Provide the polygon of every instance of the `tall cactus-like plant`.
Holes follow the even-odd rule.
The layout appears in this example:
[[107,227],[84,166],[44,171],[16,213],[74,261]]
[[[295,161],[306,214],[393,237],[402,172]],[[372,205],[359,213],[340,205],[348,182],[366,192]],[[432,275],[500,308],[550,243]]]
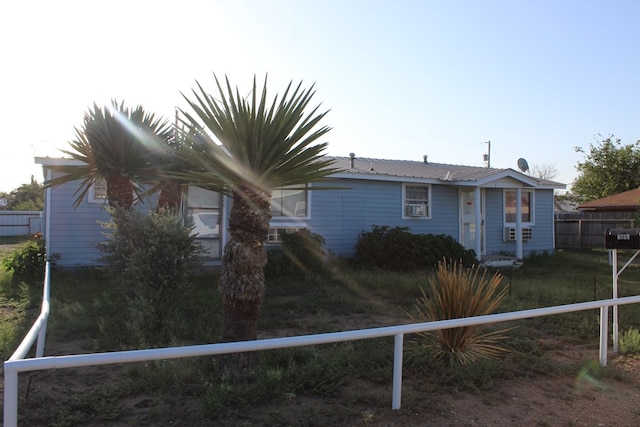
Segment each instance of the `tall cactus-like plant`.
[[[414,321],[421,322],[454,319],[486,315],[494,313],[507,296],[507,288],[501,287],[502,277],[498,272],[488,279],[486,269],[476,266],[465,268],[462,263],[443,260],[438,263],[436,274],[429,279],[428,289],[422,288],[422,295],[415,302],[416,314],[410,316]],[[509,328],[485,332],[483,324],[435,331],[433,334],[425,333],[430,338],[435,337],[434,356],[450,364],[455,362],[466,365],[483,358],[498,358],[507,351],[498,343],[505,339]]]

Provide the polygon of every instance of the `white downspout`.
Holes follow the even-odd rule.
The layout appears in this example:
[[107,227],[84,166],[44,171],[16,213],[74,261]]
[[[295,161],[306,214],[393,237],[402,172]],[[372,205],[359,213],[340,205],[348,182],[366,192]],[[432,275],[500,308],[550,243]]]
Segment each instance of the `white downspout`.
[[[45,252],[48,258],[52,255],[51,248],[51,241],[50,237],[51,231],[51,205],[52,201],[51,197],[52,193],[52,188],[48,187],[45,191],[45,196],[44,211],[45,217],[44,233],[45,245]],[[48,181],[52,179],[52,170],[44,166],[45,170],[45,180]]]
[[475,240],[475,249],[477,259],[481,261],[482,239],[482,223],[481,200],[481,194],[480,187],[476,187],[474,193],[475,222],[476,237]]

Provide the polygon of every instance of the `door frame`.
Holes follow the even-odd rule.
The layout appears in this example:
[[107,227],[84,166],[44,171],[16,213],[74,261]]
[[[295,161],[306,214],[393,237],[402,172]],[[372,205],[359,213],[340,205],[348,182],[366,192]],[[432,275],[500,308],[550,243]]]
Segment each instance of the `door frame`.
[[[485,218],[486,212],[485,192],[484,188],[478,187],[459,187],[459,218],[460,242],[466,249],[474,249],[479,260],[486,252],[486,235]],[[476,189],[480,190],[480,221],[476,221],[477,211],[474,205],[473,215],[473,222],[469,221],[465,221],[465,193],[470,193],[473,197],[474,203]],[[473,225],[473,230],[479,229],[480,244],[478,253],[478,246],[474,238],[474,242],[473,247],[469,247],[466,242],[467,237],[465,233],[465,224]],[[479,222],[479,228],[477,226]]]

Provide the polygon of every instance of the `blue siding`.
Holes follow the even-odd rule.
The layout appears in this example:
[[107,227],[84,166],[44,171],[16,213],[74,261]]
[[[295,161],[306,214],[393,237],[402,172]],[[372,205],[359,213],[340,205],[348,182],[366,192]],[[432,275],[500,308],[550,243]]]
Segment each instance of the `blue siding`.
[[[358,180],[340,180],[326,184],[350,188],[342,190],[311,191],[311,218],[304,222],[308,228],[324,237],[329,251],[341,256],[352,256],[359,233],[371,230],[372,226],[408,227],[413,233],[447,234],[459,240],[460,235],[460,221],[459,188],[445,185],[432,185],[431,199],[431,217],[427,219],[417,218],[402,218],[402,182],[393,182]],[[503,189],[486,188],[485,193],[485,248],[487,254],[515,254],[516,242],[504,240],[504,212]],[[531,241],[523,241],[523,251],[525,256],[554,249],[553,236],[553,190],[536,190],[534,198],[534,224]]]
[[553,251],[554,247],[554,203],[553,190],[536,190],[535,195],[535,225],[532,231],[532,237],[530,241],[524,243],[525,256],[535,253],[540,253],[544,251]]
[[341,180],[322,184],[327,186],[348,187],[343,190],[321,190],[311,191],[311,217],[306,223],[307,227],[324,238],[329,250],[340,256],[351,256],[359,234],[364,231],[370,231],[372,226],[407,227],[414,233],[450,234],[457,239],[459,235],[458,200],[458,188],[439,186],[432,186],[431,199],[431,218],[402,218],[403,211],[402,200],[402,183],[394,182],[359,180]]
[[[51,209],[48,242],[50,254],[57,254],[56,265],[64,267],[72,267],[96,264],[96,260],[100,255],[96,244],[104,240],[105,229],[99,223],[109,222],[111,217],[107,209],[108,205],[89,203],[87,194],[77,208],[72,207],[77,197],[73,194],[79,187],[80,181],[74,181],[51,189],[51,198],[46,205],[46,209]],[[143,210],[149,205],[140,206]]]
[[99,255],[95,246],[97,242],[104,240],[103,229],[98,222],[108,222],[111,216],[102,205],[88,203],[86,195],[82,203],[76,208],[72,207],[75,200],[74,192],[79,188],[79,182],[72,182],[51,189],[51,197],[47,206],[50,211],[50,221],[48,233],[49,252],[60,257],[56,261],[57,265],[66,267],[93,264]]
[[[460,215],[459,187],[435,184],[431,186],[430,218],[403,218],[402,193],[402,182],[352,179],[339,179],[321,185],[341,187],[337,190],[314,190],[310,191],[309,218],[285,218],[272,220],[272,225],[298,223],[321,235],[332,253],[346,257],[354,255],[354,247],[360,233],[371,230],[372,226],[407,227],[414,233],[448,234],[458,240],[460,236]],[[79,182],[73,182],[51,189],[51,199],[47,201],[46,209],[50,210],[49,248],[51,253],[59,255],[58,265],[67,267],[94,264],[100,254],[95,244],[104,240],[104,229],[99,223],[110,221],[110,216],[104,205],[88,203],[86,196],[78,208],[73,209],[74,193],[78,188]],[[487,188],[484,193],[485,213],[485,248],[487,254],[515,254],[517,243],[504,241],[504,213],[503,188]],[[534,198],[534,224],[531,241],[522,242],[525,257],[535,252],[552,251],[554,247],[553,225],[553,190],[536,190]],[[229,200],[225,197],[223,225],[229,213]],[[151,208],[156,204],[152,201],[141,206],[142,211]],[[226,240],[226,231],[224,225],[221,229],[223,244]]]

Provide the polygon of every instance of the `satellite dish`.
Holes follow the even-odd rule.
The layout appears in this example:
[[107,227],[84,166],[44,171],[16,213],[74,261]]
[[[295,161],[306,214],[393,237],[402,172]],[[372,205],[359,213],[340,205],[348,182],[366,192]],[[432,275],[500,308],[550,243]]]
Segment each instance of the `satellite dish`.
[[527,161],[523,158],[519,158],[517,161],[517,165],[520,170],[524,173],[525,173],[529,170],[529,166]]

